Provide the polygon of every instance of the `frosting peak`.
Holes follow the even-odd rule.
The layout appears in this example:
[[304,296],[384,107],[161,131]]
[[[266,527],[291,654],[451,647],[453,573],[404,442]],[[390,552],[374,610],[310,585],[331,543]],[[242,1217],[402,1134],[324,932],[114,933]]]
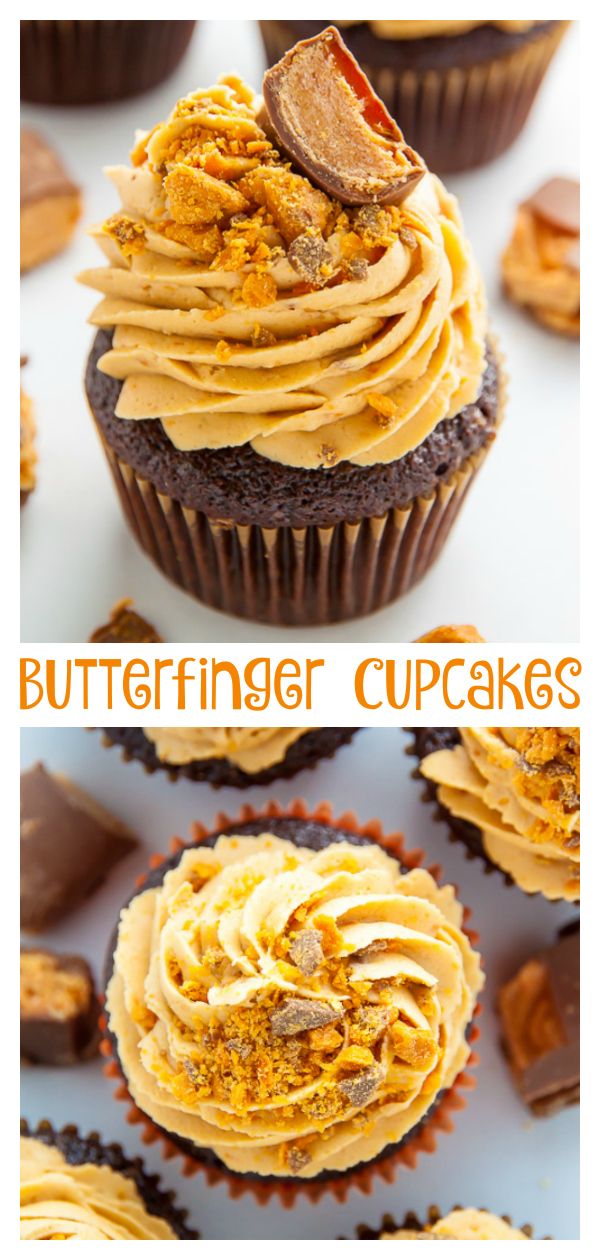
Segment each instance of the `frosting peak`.
[[190,727],[173,728],[144,728],[144,733],[153,745],[160,760],[173,765],[185,765],[195,761],[215,758],[224,759],[248,774],[255,774],[279,764],[283,761],[289,748],[311,728],[281,727],[277,728],[245,727],[194,728]]
[[343,460],[365,465],[393,461],[420,444],[439,422],[477,399],[484,368],[485,313],[480,277],[465,236],[456,202],[435,177],[427,175],[401,205],[345,207],[293,170],[262,127],[261,101],[239,80],[230,78],[180,100],[168,119],[137,139],[131,166],[108,169],[123,206],[92,234],[108,259],[108,266],[87,271],[79,278],[104,295],[90,319],[96,326],[114,328],[113,348],[100,359],[98,369],[123,382],[116,410],[118,418],[141,421],[158,417],[172,443],[180,450],[213,449],[250,443],[257,453],[281,463],[307,468],[331,467]]
[[467,820],[479,828],[485,850],[492,861],[510,874],[514,881],[527,892],[541,892],[549,899],[578,900],[580,887],[580,736],[578,728],[524,728],[460,728],[460,743],[426,756],[420,765],[422,774],[437,784],[439,801],[455,816]]
[[108,1167],[94,1164],[70,1165],[58,1149],[33,1138],[20,1138],[20,1238],[25,1241],[38,1240],[92,1241],[115,1240],[175,1240],[176,1236],[166,1221],[148,1212],[132,1179]]
[[325,1169],[344,1169],[373,1156],[417,1124],[441,1090],[451,1085],[469,1057],[466,1031],[482,981],[477,958],[461,929],[462,911],[450,887],[440,888],[423,869],[402,874],[397,862],[378,847],[336,843],[317,853],[270,835],[256,837],[221,836],[214,847],[186,850],[159,887],[144,890],[122,913],[113,974],[106,994],[111,1029],[117,1037],[120,1059],[135,1101],[162,1128],[213,1150],[233,1170],[310,1177]]

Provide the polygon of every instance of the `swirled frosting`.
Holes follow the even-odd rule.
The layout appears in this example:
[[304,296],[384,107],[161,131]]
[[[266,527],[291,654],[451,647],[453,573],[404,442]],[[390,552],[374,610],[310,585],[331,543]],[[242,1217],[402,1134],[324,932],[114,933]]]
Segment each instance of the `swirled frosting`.
[[[418,39],[436,36],[452,36],[466,33],[478,27],[489,25],[510,32],[526,31],[537,24],[537,20],[418,20],[368,20],[368,24],[375,34],[382,38],[403,40]],[[363,24],[354,20],[336,21],[336,25],[342,27]]]
[[[528,309],[540,323],[560,333],[576,337],[580,335],[580,247],[579,234],[545,218],[536,212],[534,204],[526,202],[518,209],[512,236],[502,258],[502,277],[507,294],[516,303]],[[571,184],[579,191],[577,181],[559,181]]]
[[59,1150],[33,1138],[20,1138],[20,1239],[26,1241],[41,1240],[90,1241],[115,1240],[176,1240],[176,1235],[166,1221],[148,1212],[132,1180],[108,1167],[94,1164],[71,1165]]
[[454,816],[472,823],[480,830],[484,848],[491,861],[508,873],[525,892],[544,894],[548,899],[578,900],[580,888],[579,728],[525,728],[461,728],[460,742],[451,749],[437,751],[424,758],[420,768],[424,776],[437,784],[438,800]]
[[144,728],[144,733],[153,745],[160,760],[172,765],[186,765],[193,761],[217,758],[226,760],[248,774],[258,773],[283,761],[289,748],[311,728],[295,728],[291,727],[273,728],[252,727],[198,728],[181,727],[177,728]]
[[109,1021],[130,1091],[137,1105],[165,1130],[212,1150],[234,1171],[312,1177],[325,1169],[342,1170],[375,1156],[389,1143],[396,1143],[424,1117],[439,1091],[450,1087],[468,1059],[467,1029],[482,981],[478,957],[461,929],[462,911],[451,887],[440,888],[423,869],[404,874],[381,847],[335,843],[317,853],[270,835],[255,837],[220,836],[214,848],[188,849],[160,886],[143,890],[122,913],[107,1000]]
[[494,1240],[498,1241],[519,1240],[527,1240],[527,1236],[522,1231],[514,1229],[507,1221],[489,1212],[470,1209],[457,1209],[421,1231],[401,1230],[381,1235],[382,1240],[434,1239],[459,1240]]
[[295,172],[271,144],[259,123],[260,102],[239,80],[228,79],[179,101],[168,120],[139,139],[130,166],[108,169],[121,200],[121,211],[91,232],[108,259],[108,265],[84,272],[79,279],[104,295],[90,318],[94,326],[114,328],[113,347],[99,359],[98,369],[123,382],[115,416],[138,422],[157,417],[178,450],[217,449],[250,443],[256,452],[279,463],[306,468],[332,467],[344,459],[360,465],[392,462],[418,446],[444,417],[452,417],[478,397],[485,364],[485,314],[481,280],[466,238],[456,201],[436,178],[427,174],[401,206],[345,208]]

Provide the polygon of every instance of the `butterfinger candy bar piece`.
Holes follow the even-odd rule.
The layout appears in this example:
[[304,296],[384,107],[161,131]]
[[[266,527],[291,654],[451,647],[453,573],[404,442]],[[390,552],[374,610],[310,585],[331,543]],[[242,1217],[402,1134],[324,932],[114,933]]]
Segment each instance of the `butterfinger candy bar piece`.
[[[20,394],[20,506],[23,506],[36,484],[36,469],[37,461],[36,438],[36,427],[32,400],[25,392],[21,385]],[[22,356],[20,362],[22,368],[27,362],[26,356]]]
[[104,879],[114,864],[134,848],[136,840],[126,827],[66,777],[49,774],[43,764],[39,763],[21,775],[21,887],[20,894],[21,926],[25,931],[38,932],[60,919],[81,903]]
[[290,948],[290,957],[292,961],[305,976],[311,976],[325,960],[322,945],[322,933],[315,929],[304,929],[296,936]]
[[66,1066],[90,1058],[97,1052],[99,1044],[99,1005],[90,968],[84,959],[75,955],[60,955],[46,949],[21,949],[20,968],[20,1028],[21,1056],[29,1062],[55,1066]]
[[578,236],[580,232],[580,186],[579,181],[562,177],[556,177],[546,182],[529,198],[521,204],[558,231]]
[[406,145],[403,135],[334,27],[329,27],[313,38],[299,43],[265,74],[263,84],[265,111],[279,146],[297,167],[315,184],[346,205],[359,205],[371,202],[398,204],[412,191],[426,170],[418,155]]
[[108,623],[96,629],[90,637],[90,642],[103,643],[158,643],[164,641],[152,625],[136,612],[133,608],[131,599],[123,599],[112,608]]
[[580,932],[577,924],[562,931],[555,943],[526,962],[513,979],[500,989],[498,1003],[503,1031],[503,1046],[521,1097],[529,1109],[536,1115],[550,1115],[580,1101]]
[[61,251],[70,240],[81,212],[81,198],[79,189],[71,180],[59,156],[37,132],[22,128],[20,150],[20,213],[21,271],[28,270]]
[[293,998],[284,1001],[270,1016],[271,1029],[275,1036],[291,1036],[327,1025],[339,1018],[338,1013],[324,1001],[307,999]]
[[464,643],[481,643],[486,642],[473,625],[441,625],[415,641],[419,643],[438,643],[443,644]]
[[367,1106],[374,1096],[385,1075],[384,1069],[377,1064],[364,1071],[340,1081],[338,1087],[340,1091],[354,1107],[362,1107]]

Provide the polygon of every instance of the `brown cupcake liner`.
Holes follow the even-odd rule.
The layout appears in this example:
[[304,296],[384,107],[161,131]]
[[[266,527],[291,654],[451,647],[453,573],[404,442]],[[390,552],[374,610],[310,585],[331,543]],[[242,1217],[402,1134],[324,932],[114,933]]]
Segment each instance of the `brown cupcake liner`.
[[[364,57],[360,58],[362,68],[375,90],[398,121],[408,141],[426,160],[431,170],[437,173],[457,172],[479,166],[501,155],[515,140],[523,128],[549,65],[569,25],[569,20],[559,21],[548,31],[534,35],[518,49],[489,61],[465,67],[430,68],[419,70],[376,66]],[[280,59],[294,40],[284,22],[264,21],[260,23],[269,63]]]
[[159,1175],[148,1173],[141,1158],[130,1159],[118,1143],[105,1144],[97,1131],[82,1136],[76,1125],[68,1124],[58,1129],[47,1119],[42,1120],[34,1127],[23,1117],[20,1122],[21,1137],[32,1138],[48,1146],[57,1148],[69,1164],[78,1165],[85,1163],[108,1167],[133,1181],[142,1200],[151,1215],[159,1216],[168,1223],[180,1240],[196,1240],[201,1236],[194,1230],[190,1229],[187,1222],[189,1213],[177,1205],[175,1193],[163,1189]]
[[[516,887],[522,895],[531,898],[540,898],[547,900],[542,891],[532,892],[523,889],[509,873],[490,859],[484,847],[481,831],[474,824],[456,817],[440,802],[435,784],[423,776],[420,769],[421,756],[414,741],[406,747],[406,753],[418,761],[411,773],[411,778],[421,781],[422,787],[421,798],[424,803],[433,806],[432,815],[434,820],[445,825],[449,841],[461,846],[467,860],[481,862],[485,876],[498,875],[507,887]],[[580,902],[567,903],[565,899],[564,904],[572,904],[576,907]],[[558,899],[555,904],[563,904],[563,899]],[[414,728],[407,728],[414,736]]]
[[146,91],[165,79],[181,60],[193,33],[195,21],[21,20],[20,25],[21,99],[42,104],[71,105],[91,104],[116,100]]
[[[477,1081],[470,1071],[463,1070],[416,1127],[389,1152],[345,1173],[326,1175],[312,1181],[290,1178],[272,1179],[253,1175],[233,1173],[222,1165],[207,1164],[185,1152],[133,1103],[110,1036],[106,1016],[101,1016],[100,1024],[104,1035],[100,1048],[107,1061],[104,1067],[105,1076],[116,1082],[114,1097],[128,1105],[127,1120],[132,1125],[141,1126],[143,1143],[150,1144],[160,1142],[164,1159],[178,1156],[182,1161],[183,1176],[193,1176],[202,1171],[208,1185],[224,1185],[233,1200],[249,1193],[261,1207],[276,1198],[284,1208],[293,1208],[298,1198],[317,1203],[328,1193],[343,1204],[353,1189],[368,1196],[377,1178],[392,1185],[398,1168],[415,1169],[422,1154],[432,1154],[437,1150],[437,1134],[454,1130],[454,1114],[467,1106],[465,1093],[474,1089]],[[191,844],[196,846],[223,829],[264,817],[309,820],[353,833],[380,845],[408,870],[424,866],[438,883],[443,875],[438,863],[425,865],[425,855],[421,849],[406,850],[402,833],[385,833],[379,819],[360,824],[352,810],[336,817],[330,804],[323,801],[311,810],[302,798],[295,798],[285,809],[275,800],[268,800],[261,810],[246,803],[234,817],[220,810],[210,830],[198,822],[191,825]],[[172,856],[188,846],[179,836],[170,841],[170,854],[152,854],[148,865],[149,869],[137,878],[136,887],[143,885],[149,874]],[[482,1008],[478,1003],[467,1035],[472,1047],[481,1035],[476,1021]],[[464,906],[463,930],[473,946],[477,946],[478,934],[468,926],[471,909]],[[480,1059],[472,1048],[465,1068],[474,1068]]]
[[[417,1214],[411,1211],[407,1212],[399,1223],[390,1213],[385,1213],[377,1230],[365,1224],[361,1223],[356,1227],[355,1231],[357,1240],[379,1240],[382,1234],[406,1230],[418,1232],[436,1224],[440,1219],[451,1211],[464,1210],[464,1205],[456,1204],[446,1212],[442,1212],[437,1205],[430,1206],[427,1211],[427,1216],[425,1220]],[[533,1227],[528,1223],[517,1227],[530,1240],[534,1239]],[[501,1219],[511,1228],[515,1228],[512,1217],[508,1214],[502,1214]],[[486,1208],[478,1210],[491,1211]]]
[[491,444],[491,439],[428,497],[417,498],[404,509],[391,509],[383,515],[321,528],[316,526],[270,528],[237,524],[232,520],[216,520],[199,511],[189,509],[157,489],[117,456],[100,434],[125,516],[139,544],[166,576],[201,602],[226,613],[264,623],[284,625],[320,625],[347,620],[373,613],[407,592],[425,575],[440,553],[463,502]]

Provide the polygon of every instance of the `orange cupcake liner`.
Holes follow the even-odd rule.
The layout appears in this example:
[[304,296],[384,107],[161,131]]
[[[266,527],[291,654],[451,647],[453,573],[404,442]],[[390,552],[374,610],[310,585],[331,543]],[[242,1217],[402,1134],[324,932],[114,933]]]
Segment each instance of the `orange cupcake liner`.
[[[476,1021],[482,1008],[478,1002],[467,1037],[471,1048],[468,1064],[416,1128],[390,1153],[346,1173],[333,1174],[314,1181],[288,1178],[268,1178],[231,1172],[224,1167],[206,1164],[186,1153],[149,1118],[133,1101],[109,1036],[106,1016],[99,1018],[103,1036],[99,1047],[106,1060],[103,1070],[106,1077],[115,1083],[114,1097],[127,1105],[127,1122],[140,1128],[144,1145],[161,1144],[163,1158],[168,1160],[178,1156],[182,1161],[182,1174],[187,1177],[202,1173],[208,1186],[224,1185],[233,1201],[249,1193],[261,1207],[276,1198],[288,1210],[301,1198],[316,1204],[328,1193],[343,1204],[352,1189],[368,1195],[377,1179],[392,1185],[398,1168],[415,1169],[422,1155],[436,1153],[438,1134],[454,1131],[454,1114],[467,1107],[465,1094],[474,1089],[477,1082],[471,1071],[480,1060],[473,1047],[481,1034]],[[361,825],[353,811],[347,811],[336,817],[330,802],[321,802],[312,810],[302,798],[294,798],[286,808],[271,798],[261,810],[246,803],[236,815],[219,810],[210,829],[198,822],[192,823],[190,842],[176,836],[171,839],[168,853],[152,853],[146,871],[136,878],[136,887],[142,887],[150,873],[183,849],[203,843],[211,836],[234,825],[252,822],[260,818],[292,818],[311,821],[354,833],[380,845],[408,871],[422,866],[439,883],[443,877],[439,863],[427,863],[422,849],[406,849],[402,832],[386,833],[377,818]],[[469,924],[471,909],[464,906],[463,930],[473,946],[478,944],[478,934]]]

